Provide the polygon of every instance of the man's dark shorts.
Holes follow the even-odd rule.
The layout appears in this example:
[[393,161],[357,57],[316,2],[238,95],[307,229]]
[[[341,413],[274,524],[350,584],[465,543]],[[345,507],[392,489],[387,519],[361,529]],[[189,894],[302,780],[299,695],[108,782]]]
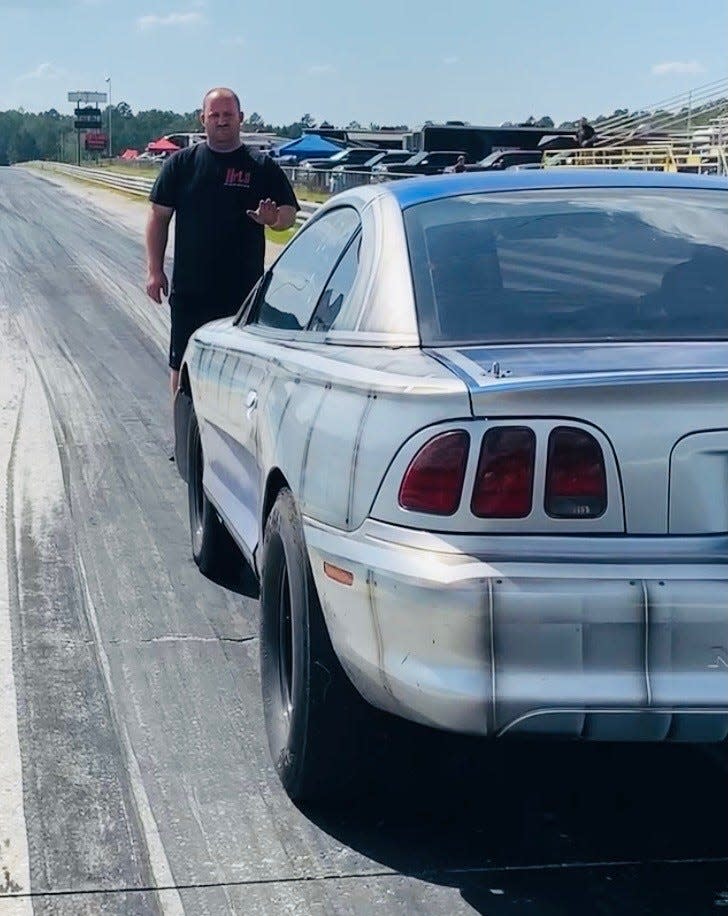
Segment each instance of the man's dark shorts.
[[237,313],[239,305],[229,306],[221,305],[219,301],[208,302],[200,299],[172,294],[169,299],[171,319],[171,330],[169,356],[169,365],[172,370],[179,371],[184,353],[191,335],[200,327],[213,320],[233,315]]

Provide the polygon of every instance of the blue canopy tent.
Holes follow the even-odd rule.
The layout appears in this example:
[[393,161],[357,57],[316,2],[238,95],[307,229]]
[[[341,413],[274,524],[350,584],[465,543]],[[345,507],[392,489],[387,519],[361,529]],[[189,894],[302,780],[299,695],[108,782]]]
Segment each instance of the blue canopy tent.
[[297,163],[305,159],[316,158],[326,158],[344,149],[343,145],[326,139],[317,134],[305,134],[301,137],[282,145],[271,151],[273,158],[293,157]]

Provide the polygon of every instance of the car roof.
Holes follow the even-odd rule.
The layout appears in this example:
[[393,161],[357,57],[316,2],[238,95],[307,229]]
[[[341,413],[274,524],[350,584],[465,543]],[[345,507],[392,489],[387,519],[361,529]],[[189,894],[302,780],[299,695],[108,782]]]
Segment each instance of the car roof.
[[431,200],[476,193],[547,189],[628,188],[699,189],[728,191],[728,180],[714,176],[702,176],[680,173],[616,170],[597,170],[559,167],[534,170],[495,172],[470,172],[440,176],[417,178],[389,183],[379,186],[393,196],[402,209]]

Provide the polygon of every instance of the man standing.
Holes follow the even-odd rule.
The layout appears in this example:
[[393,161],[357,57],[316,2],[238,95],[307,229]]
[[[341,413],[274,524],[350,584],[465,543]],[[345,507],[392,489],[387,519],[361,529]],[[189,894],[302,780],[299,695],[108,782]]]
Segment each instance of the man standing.
[[596,131],[588,122],[586,117],[582,117],[577,124],[576,139],[579,146],[583,148],[593,146]]
[[[173,154],[164,164],[150,194],[151,207],[146,232],[148,271],[146,290],[153,301],[162,304],[162,294],[170,296],[171,328],[169,359],[172,393],[177,391],[182,356],[192,333],[208,321],[234,314],[264,271],[265,226],[281,231],[293,227],[298,206],[292,187],[280,167],[267,156],[250,152],[240,141],[240,127],[243,117],[238,96],[228,88],[215,88],[204,96],[201,117],[207,140]],[[171,214],[176,213],[173,276],[170,290],[163,266]]]

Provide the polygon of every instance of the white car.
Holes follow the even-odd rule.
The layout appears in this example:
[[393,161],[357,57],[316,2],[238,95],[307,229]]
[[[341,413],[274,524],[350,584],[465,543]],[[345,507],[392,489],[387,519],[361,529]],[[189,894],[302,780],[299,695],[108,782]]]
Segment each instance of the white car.
[[517,734],[594,739],[720,741],[728,735],[728,181],[648,172],[522,171],[419,179],[351,190],[328,202],[290,243],[235,316],[197,330],[185,354],[176,404],[177,463],[188,485],[194,559],[211,576],[230,564],[244,565],[260,584],[262,698],[272,756],[286,790],[296,800],[326,795],[352,772],[351,757],[365,739],[368,705],[429,726],[490,737]]

